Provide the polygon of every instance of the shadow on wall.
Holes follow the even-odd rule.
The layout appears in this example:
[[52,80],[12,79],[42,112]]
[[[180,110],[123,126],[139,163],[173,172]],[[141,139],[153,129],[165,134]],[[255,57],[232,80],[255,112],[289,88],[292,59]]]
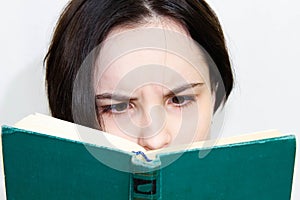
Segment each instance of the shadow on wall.
[[41,63],[41,59],[36,60],[36,62],[20,71],[15,77],[8,85],[5,92],[0,105],[0,123],[9,125],[13,124],[18,121],[22,118],[30,114],[37,112],[47,114],[49,113],[48,109],[48,105],[46,96],[44,76],[45,72],[43,65]]

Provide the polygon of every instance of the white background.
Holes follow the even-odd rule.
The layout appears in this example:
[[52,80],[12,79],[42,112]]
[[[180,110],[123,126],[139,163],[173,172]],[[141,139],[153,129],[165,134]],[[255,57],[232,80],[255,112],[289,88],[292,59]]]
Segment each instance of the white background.
[[[300,93],[298,88],[300,84],[299,74],[300,42],[300,0],[256,0],[248,1],[228,0],[224,1],[216,0],[207,0],[219,17],[225,33],[235,73],[235,87],[227,106],[225,122],[222,133],[224,137],[268,129],[277,129],[285,133],[294,133],[300,140],[300,105]],[[35,112],[48,113],[47,102],[44,89],[44,72],[42,64],[57,18],[67,1],[63,0],[42,1],[38,0],[11,0],[9,1],[1,2],[0,13],[1,34],[0,41],[0,124],[12,124],[27,115]],[[300,191],[295,188],[300,188],[300,172],[299,168],[300,152],[298,151],[296,162],[292,200],[300,199]],[[0,190],[0,199],[4,196],[4,191]]]

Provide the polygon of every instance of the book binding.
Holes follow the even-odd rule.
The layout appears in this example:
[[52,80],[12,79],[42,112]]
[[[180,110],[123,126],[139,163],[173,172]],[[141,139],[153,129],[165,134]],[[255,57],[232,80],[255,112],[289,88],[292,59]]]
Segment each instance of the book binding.
[[132,164],[132,171],[130,179],[130,199],[133,200],[141,200],[139,199],[148,200],[157,200],[161,199],[161,171],[160,169],[161,163],[158,157],[154,160],[151,160],[143,155],[138,153],[133,156],[131,160]]

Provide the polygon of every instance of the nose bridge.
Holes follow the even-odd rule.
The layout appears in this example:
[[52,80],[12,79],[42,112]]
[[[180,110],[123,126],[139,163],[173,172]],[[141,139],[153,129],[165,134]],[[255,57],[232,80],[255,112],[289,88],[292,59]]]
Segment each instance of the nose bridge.
[[154,122],[156,122],[162,120],[161,118],[164,113],[163,102],[163,96],[161,87],[154,84],[149,84],[145,86],[144,85],[141,91],[141,109],[142,113],[141,124],[144,126],[150,126]]
[[149,106],[144,109],[143,119],[147,122],[147,126],[141,127],[140,131],[140,135],[138,139],[138,143],[142,146],[143,146],[147,149],[158,149],[164,147],[170,143],[171,139],[171,135],[169,132],[167,124],[167,116],[164,109],[162,105],[152,105],[152,107],[148,105],[146,106]]
[[167,114],[164,107],[164,103],[163,90],[162,86],[150,84],[143,87],[141,97],[142,95],[142,99],[141,110],[142,112],[140,120],[140,132],[138,140],[139,144],[147,149],[158,149],[168,145],[171,140],[171,136],[168,129],[167,124]]
[[141,123],[141,136],[145,138],[150,137],[161,131],[165,126],[166,124],[166,114],[164,109],[162,105],[152,104],[154,105],[147,105],[143,110],[142,119],[141,117],[142,122]]

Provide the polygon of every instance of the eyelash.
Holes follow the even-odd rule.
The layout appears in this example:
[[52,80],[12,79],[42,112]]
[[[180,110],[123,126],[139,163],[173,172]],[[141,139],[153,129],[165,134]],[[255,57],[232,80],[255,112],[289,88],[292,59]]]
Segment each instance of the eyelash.
[[[97,111],[101,113],[102,114],[116,114],[116,115],[125,113],[127,110],[135,107],[134,104],[130,103],[122,102],[123,103],[119,103],[110,105],[100,106],[100,110]],[[170,97],[167,101],[167,104],[174,104],[174,107],[180,108],[184,108],[189,106],[190,105],[194,102],[196,101],[196,99],[194,95],[177,95],[179,96],[174,96]],[[184,98],[185,103],[177,104],[173,102],[169,102],[173,100],[174,100],[175,97],[178,101],[178,98]],[[113,109],[113,107],[119,106],[121,105],[126,106],[126,108],[123,109],[125,110],[119,111],[112,111]],[[130,107],[129,109],[128,107],[129,105]]]
[[[128,105],[131,105],[132,109],[134,106],[130,103],[126,103],[122,102],[124,103],[112,104],[113,105],[100,106],[101,110],[100,108],[100,113],[103,114],[107,113],[116,114],[121,114],[125,112],[126,112],[127,108],[128,110]],[[112,109],[113,111],[113,107],[115,107],[119,105],[123,105],[126,104],[126,109],[123,111],[119,111],[113,112]]]
[[[169,104],[170,99],[171,100],[175,98],[178,100],[178,98],[184,98],[185,103],[178,104],[176,105],[175,103],[175,107],[178,107],[183,108],[190,105],[192,103],[196,101],[196,100],[195,96],[191,95],[177,95],[179,96],[174,96],[168,99],[167,103]],[[172,102],[170,103],[171,105],[172,103]]]

